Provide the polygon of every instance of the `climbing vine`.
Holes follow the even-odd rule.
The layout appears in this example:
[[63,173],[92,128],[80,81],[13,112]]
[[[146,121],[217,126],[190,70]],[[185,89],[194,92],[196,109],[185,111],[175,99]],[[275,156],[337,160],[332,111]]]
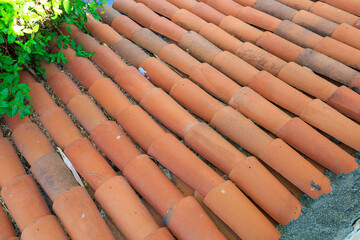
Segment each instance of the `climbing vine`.
[[[68,59],[60,52],[55,54],[48,52],[49,43],[55,41],[58,49],[72,47],[78,56],[89,57],[95,53],[88,53],[82,50],[81,45],[77,46],[74,41],[60,31],[59,25],[64,22],[78,26],[82,30],[86,31],[87,13],[92,14],[95,19],[100,20],[99,16],[96,9],[106,3],[106,0],[95,0],[88,2],[80,0],[0,0],[0,108],[0,115],[5,114],[9,116],[15,116],[18,112],[22,118],[31,113],[32,106],[27,104],[31,97],[29,93],[30,90],[28,85],[23,83],[19,83],[19,72],[23,69],[34,69],[37,74],[43,75],[44,71],[40,67],[39,60],[44,60],[50,62],[64,63]],[[66,28],[71,32],[70,28]]]

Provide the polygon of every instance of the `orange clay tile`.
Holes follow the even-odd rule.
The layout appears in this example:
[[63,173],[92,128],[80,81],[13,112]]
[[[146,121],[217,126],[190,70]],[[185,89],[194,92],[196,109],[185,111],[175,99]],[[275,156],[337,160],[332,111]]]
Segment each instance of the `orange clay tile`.
[[342,64],[331,58],[323,54],[317,52],[311,49],[306,49],[301,53],[300,53],[295,62],[301,65],[308,67],[318,73],[328,76],[333,79],[343,84],[348,85],[358,76],[359,76],[359,72],[356,71],[343,64]]
[[[254,211],[256,207],[249,202],[245,197],[240,195],[240,192],[234,192],[236,186],[229,181],[225,181],[214,188],[206,195],[204,199],[204,203],[214,209],[214,213],[217,214],[221,211],[230,219],[238,221],[239,225],[240,226],[246,223],[247,224],[255,225],[259,226],[258,224],[264,216],[260,215],[260,213],[257,215],[253,214],[251,218],[242,217]],[[278,239],[280,236],[280,234],[272,229],[271,224],[269,225],[263,226],[255,231],[247,231],[245,232],[240,228],[232,226],[234,231],[243,239]],[[238,212],[242,212],[240,219],[238,215],[235,214]],[[231,208],[227,207],[231,205]]]
[[281,22],[282,21],[278,19],[260,11],[250,7],[244,7],[237,17],[248,23],[259,27],[263,29],[271,31],[275,31],[278,27]]
[[[172,135],[168,133],[164,134],[153,142],[150,147],[148,153],[163,163],[164,166],[169,169],[177,169],[174,173],[187,183],[197,189],[205,195],[213,188],[218,184],[224,180],[221,177],[209,168],[208,168],[204,162],[200,161],[195,161],[196,156],[192,154],[192,152],[183,145],[178,143],[176,138]],[[198,171],[194,171],[186,172],[179,169],[204,169],[200,172]],[[179,159],[175,161],[174,159]]]
[[204,25],[199,32],[199,34],[222,49],[225,50],[232,52],[236,51],[242,44],[242,42],[237,39],[226,32],[212,23],[207,23],[209,24]]
[[[318,162],[323,165],[327,165],[329,169],[330,169],[337,174],[341,172],[348,173],[353,171],[357,166],[356,162],[354,162],[354,158],[347,154],[340,148],[333,149],[335,153],[329,154],[329,149],[334,148],[323,140],[323,137],[320,133],[314,132],[311,137],[311,140],[316,147],[320,151],[316,151],[309,149],[306,153],[307,156],[313,159],[319,159],[320,155],[323,160]],[[294,118],[286,124],[277,134],[283,139],[295,148],[299,148],[303,145],[310,140],[308,132],[311,130],[306,123],[302,122],[299,118]],[[337,161],[335,159],[342,159],[341,163]],[[333,161],[327,161],[331,158],[334,159]]]
[[[101,124],[97,129],[102,126]],[[130,176],[128,176],[128,179],[130,179]],[[149,182],[153,182],[149,180],[148,182],[151,183]],[[116,138],[120,136],[121,135],[117,136],[116,137]],[[133,148],[136,150],[136,149],[134,146]],[[128,143],[130,143],[131,144],[129,140]],[[115,126],[117,127],[116,123]],[[124,134],[123,136],[125,136]],[[160,171],[159,169],[158,171]],[[112,126],[113,126],[113,125],[112,124]],[[118,146],[117,145],[117,147],[118,147]],[[139,153],[138,152],[138,154],[139,154]],[[156,165],[155,164],[155,166],[156,166]],[[125,168],[125,170],[126,170],[126,169]],[[142,184],[143,186],[143,183]]]
[[171,233],[166,229],[168,228],[163,227],[161,228],[159,228],[154,232],[150,234],[146,237],[145,236],[144,240],[162,240],[173,239],[173,237]]
[[264,32],[258,40],[257,39],[256,45],[286,61],[291,62],[295,61],[297,57],[304,49],[295,44],[280,37],[270,32]]
[[16,234],[15,233],[14,228],[12,224],[8,215],[3,211],[2,207],[1,206],[0,213],[0,239],[10,239],[15,238]]
[[[100,81],[100,80],[95,83],[95,84]],[[150,180],[149,182],[151,182]],[[100,126],[101,126],[101,125],[100,124]],[[116,126],[116,125],[115,124],[115,126]],[[118,136],[117,135],[117,137],[118,137]],[[135,147],[135,149],[136,149],[136,148]]]
[[134,33],[133,38],[132,36],[132,41],[139,44],[139,45],[144,46],[145,49],[152,49],[148,51],[150,51],[157,55],[160,51],[161,49],[167,45],[167,43],[158,36],[148,29],[146,28],[142,28]]
[[143,97],[144,96],[150,91],[156,87],[148,81],[143,76],[136,68],[132,67],[128,67],[121,71],[117,74],[114,80],[124,89],[125,89],[128,94],[135,100],[139,102],[142,101]]
[[174,4],[174,5],[180,7],[178,8],[188,9],[192,7],[197,4],[197,1],[195,0],[170,0],[172,1],[168,1],[170,2]]
[[[274,102],[293,113],[300,115],[306,106],[310,103],[312,99],[303,94],[282,81],[281,81],[269,73],[265,71],[261,71],[251,81],[248,86],[264,97],[268,100]],[[288,100],[292,98],[292,101]]]
[[360,16],[360,3],[356,0],[341,1],[339,0],[323,0],[324,2],[333,6],[341,9],[354,14],[358,16]]
[[132,1],[114,1],[113,4],[113,8],[118,9],[122,9],[124,14],[126,14],[127,15],[130,9],[136,5],[136,2]]
[[[52,108],[57,107],[53,100],[45,90],[45,92],[43,91],[44,89],[43,85],[40,83],[30,83],[29,86],[31,90],[30,91],[30,95],[32,96],[30,102],[31,105],[36,106],[34,108],[39,115],[40,113],[40,115],[45,111]],[[39,104],[37,103],[41,103],[41,107]]]
[[[22,165],[19,160],[17,155],[14,150],[10,142],[6,138],[0,137],[0,147],[1,151],[0,156],[0,164],[2,167],[0,171],[0,186],[4,186],[7,182],[16,177],[25,174],[25,171]],[[3,211],[0,208],[1,212]]]
[[106,42],[110,43],[108,45],[112,46],[113,45],[120,40],[123,39],[119,34],[116,34],[112,28],[108,25],[101,25],[96,27],[95,27],[92,32],[92,33],[95,37],[99,36],[104,37],[109,40]]
[[[249,182],[246,184],[238,184],[239,188],[246,192],[250,192],[255,191],[254,188],[263,193],[262,198],[268,199],[271,203],[270,202],[271,208],[261,208],[265,211],[279,221],[281,224],[286,225],[291,221],[296,219],[300,216],[301,212],[301,205],[288,191],[285,187],[280,184],[278,185],[273,184],[271,185],[265,183],[274,181],[275,177],[254,157],[249,157],[240,163],[230,172],[229,177],[234,180],[237,179],[235,182],[240,183],[245,183],[240,179],[245,179]],[[285,197],[282,204],[271,199],[273,198],[272,194],[280,195]],[[285,171],[293,172],[296,168],[292,167],[291,168],[287,167]],[[259,199],[253,198],[254,202],[260,203],[265,199]],[[283,194],[285,190],[288,194]],[[258,170],[255,173],[254,169]],[[277,169],[281,169],[278,166]],[[284,210],[284,213],[280,212]]]
[[[289,164],[286,168],[281,169],[284,165],[280,163],[274,165],[280,164],[276,167],[280,170],[278,172],[284,176],[302,191],[308,194],[311,198],[315,199],[324,194],[330,193],[332,189],[329,179],[324,176],[321,172],[310,163],[306,161],[302,161],[297,167],[294,163]],[[287,148],[285,142],[278,138],[265,147],[263,151],[260,155],[264,154],[272,156],[274,158],[276,158],[277,154],[276,148],[277,149]],[[288,157],[293,158],[297,157],[295,152],[288,152]],[[315,190],[313,186],[314,183],[320,186],[321,189]],[[298,171],[300,169],[308,169],[300,174]]]
[[160,0],[150,0],[148,4],[144,3],[146,5],[152,6],[149,8],[158,10],[154,12],[158,12],[165,17],[170,19],[175,13],[178,9],[178,8],[171,4],[164,4],[164,1]]
[[193,194],[195,199],[196,199],[208,214],[213,221],[222,233],[230,240],[240,240],[240,237],[227,225],[218,217],[205,205],[203,201],[204,197],[199,194],[199,193],[195,191]]
[[190,11],[199,16],[206,21],[209,22],[213,23],[217,25],[220,24],[220,23],[225,16],[225,15],[213,9],[206,4],[201,2],[198,2],[197,4],[192,7]]
[[[77,44],[81,44],[84,49],[89,49],[87,50],[91,52],[95,51],[96,48],[100,46],[100,44],[96,41],[87,35],[85,34],[81,34],[75,39]],[[71,60],[70,58],[69,60]]]
[[289,84],[308,93],[313,96],[316,96],[323,101],[327,101],[334,92],[336,91],[337,87],[319,76],[314,74],[310,71],[299,65],[293,62],[288,62],[286,66],[281,69],[278,75],[279,78],[286,81]]
[[50,214],[50,212],[41,194],[39,189],[34,180],[30,175],[25,174],[20,176],[16,177],[9,181],[6,185],[2,186],[1,196],[16,222],[21,232],[22,231],[35,220]]
[[90,32],[88,33],[92,33],[93,29],[99,25],[99,23],[95,21],[92,20],[95,20],[93,16],[90,14],[85,15],[87,16],[87,20],[88,20],[85,24],[86,29]]
[[[174,232],[175,235],[183,234],[192,239],[206,239],[208,234],[214,238],[212,239],[226,239],[215,226],[215,225],[210,218],[205,218],[203,217],[206,213],[197,202],[193,197],[188,196],[182,199],[174,206],[167,212],[163,220],[170,228],[174,228],[171,226],[182,226],[177,228]],[[197,231],[197,224],[204,226],[211,225],[215,227],[206,231]],[[189,221],[188,217],[189,215],[194,216]]]
[[[360,140],[358,139],[360,135],[360,130],[358,124],[344,117],[339,113],[316,98],[315,100],[310,103],[306,109],[301,113],[301,117],[306,121],[317,128],[321,125],[321,128],[327,130],[326,132],[333,136],[336,135],[339,140],[349,146],[358,151],[360,150]],[[328,119],[336,120],[336,125],[330,123]],[[315,122],[313,119],[316,119],[316,124]]]
[[49,153],[39,158],[33,163],[31,167],[31,171],[39,183],[45,191],[50,198],[53,201],[60,195],[65,191],[67,191],[74,187],[78,186],[78,183],[73,176],[69,169],[64,163],[60,156],[56,153]]
[[89,93],[93,96],[100,102],[102,106],[106,108],[108,113],[112,116],[117,116],[117,114],[127,107],[132,105],[131,104],[130,102],[127,98],[127,97],[120,93],[118,88],[110,79],[106,78],[102,78],[95,82],[89,89]]
[[141,3],[137,3],[136,5],[129,9],[129,10],[127,15],[131,17],[132,19],[136,19],[137,22],[141,25],[147,28],[149,28],[151,23],[157,18],[157,15],[146,7],[145,5]]
[[246,6],[253,6],[255,4],[256,0],[233,0],[236,2],[241,5]]
[[203,2],[206,3],[211,6],[215,6],[216,9],[222,9],[219,11],[223,13],[226,15],[231,15],[235,16],[239,14],[239,13],[243,7],[231,0],[211,0],[207,1],[205,0],[201,2]]
[[203,62],[205,62],[212,63],[213,59],[221,52],[221,50],[211,43],[195,32],[191,31],[189,31],[181,37],[180,41],[178,43],[179,46],[184,49],[188,49],[192,52],[190,53],[199,60]]
[[75,159],[77,160],[72,162],[75,168],[86,180],[92,187],[95,190],[100,186],[107,180],[117,175],[114,171],[101,155],[93,146],[88,140],[83,138],[75,141],[71,144],[65,148],[65,154],[71,159]]
[[123,131],[121,131],[118,125],[113,121],[109,121],[100,125],[91,133],[90,137],[92,141],[96,142],[97,145],[108,157],[112,161],[122,170],[125,168],[130,161],[140,154],[139,150],[131,143]]
[[5,119],[7,124],[13,131],[19,126],[27,123],[31,123],[31,121],[29,117],[25,117],[22,119],[20,119],[20,115],[18,113],[13,117],[9,117],[5,115],[4,114],[4,119]]
[[353,79],[349,86],[349,88],[350,88],[355,91],[355,92],[360,93],[360,75],[357,76],[357,77]]
[[[195,126],[194,126],[186,136],[186,142],[190,144],[190,146],[194,146],[194,150],[195,149],[208,159],[211,159],[212,161],[217,163],[217,166],[221,165],[221,162],[219,162],[219,159],[213,157],[218,156],[221,151],[220,155],[224,156],[228,154],[228,152],[234,152],[229,150],[223,151],[216,146],[212,146],[213,142],[219,142],[219,140],[206,143],[205,142],[201,143],[196,140],[197,138],[200,139],[204,139],[204,142],[206,139],[213,138],[211,139],[217,138],[217,137],[213,135],[209,135],[209,133],[208,128],[200,127],[204,125],[203,124],[199,124]],[[226,169],[227,168],[226,172],[229,172],[233,167],[234,166],[227,167],[223,166],[222,169]],[[199,148],[199,144],[203,146],[209,146],[210,149],[207,149]],[[288,222],[290,220],[279,220],[284,224]],[[236,159],[236,157],[228,156],[230,157],[226,157],[226,159]],[[213,149],[217,149],[219,150],[216,150],[218,154],[210,153],[213,152]],[[224,146],[224,144],[217,144],[220,145]],[[189,99],[194,99],[190,97]],[[237,163],[233,163],[233,165],[236,164]],[[206,154],[207,151],[209,154]],[[197,128],[198,130],[197,132],[196,130]],[[154,96],[152,99],[155,98]],[[193,137],[196,136],[198,137]]]
[[[268,51],[272,50],[276,51],[276,47],[273,47],[277,44],[273,45],[270,45],[272,46],[268,49],[267,49]],[[233,30],[235,29],[230,29],[232,28],[226,30],[232,31],[230,32],[233,34],[234,34],[237,32]],[[324,72],[323,70],[321,73],[326,75],[327,70],[326,72],[324,68]],[[284,51],[283,50],[282,54],[285,54],[285,58],[287,55],[285,51]],[[279,55],[280,56],[281,56],[280,53],[273,52]],[[293,58],[297,55],[295,53],[292,58]],[[357,86],[354,86],[354,90],[356,87]],[[226,20],[226,19],[227,18],[223,19]],[[343,56],[342,56],[343,58],[345,57]],[[305,30],[304,28],[303,30]],[[212,38],[211,40],[213,40]],[[260,33],[261,35],[261,32]],[[275,49],[272,49],[273,48]],[[354,83],[355,85],[355,82]]]
[[253,65],[259,69],[263,69],[275,75],[277,75],[280,71],[286,64],[286,62],[279,58],[265,51],[253,44],[249,42],[245,42],[236,52],[235,55],[239,56],[240,57],[244,60],[252,65]]
[[[243,85],[247,85],[259,71],[255,68],[251,66],[246,62],[240,58],[229,52],[225,51],[223,51],[216,56],[212,63],[213,66],[217,69],[222,72],[226,72],[226,74],[236,82],[239,84]],[[241,74],[238,73],[241,72]]]
[[[113,46],[112,48],[118,52],[125,56],[132,56],[129,61],[136,67],[138,67],[141,63],[144,60],[150,56],[145,53],[146,52],[140,51],[135,51],[137,50],[133,45],[128,39],[122,39]],[[152,49],[155,49],[159,46],[156,46],[150,45],[150,42],[146,42],[149,43],[149,44]],[[132,54],[133,51],[137,52],[136,53],[136,55]],[[118,72],[122,70],[125,68],[121,68]]]
[[[209,122],[217,111],[224,107],[218,102],[214,99],[210,97],[203,91],[194,84],[194,83],[187,79],[183,79],[175,84],[170,91],[170,95],[174,97],[180,104],[196,114],[200,116],[204,119]],[[194,107],[195,104],[198,107]]]
[[298,11],[278,2],[279,1],[271,0],[256,0],[255,4],[252,7],[256,9],[266,13],[282,20],[292,20],[295,15],[296,15]]
[[218,25],[227,32],[239,39],[243,41],[248,41],[252,43],[255,43],[262,34],[262,31],[253,27],[248,24],[247,24],[232,16],[227,16],[221,21],[222,22]]
[[347,65],[356,69],[360,69],[360,51],[336,40],[334,39],[329,37],[325,37],[314,49],[314,50],[324,54],[333,58]]
[[190,74],[190,79],[197,79],[198,84],[205,87],[214,95],[223,101],[228,102],[234,93],[241,88],[241,87],[234,82],[229,81],[228,84],[224,85],[222,79],[227,79],[227,77],[217,70],[213,68],[213,67],[206,63],[202,63],[193,69]]
[[[143,197],[156,209],[159,211],[160,215],[165,216],[168,210],[175,204],[183,198],[184,198],[183,194],[175,188],[174,189],[170,180],[169,182],[167,178],[156,165],[152,160],[151,162],[147,155],[140,155],[129,163],[124,170],[124,174],[133,184],[134,188],[143,193]],[[162,195],[160,196],[155,196],[153,193],[156,192]],[[145,181],[140,181],[136,179],[142,179]]]
[[302,107],[304,107],[303,105]]
[[[215,127],[220,132],[232,139],[236,140],[237,143],[255,155],[258,155],[261,151],[261,149],[273,140],[269,135],[263,134],[261,130],[254,125],[251,121],[242,115],[237,113],[237,111],[232,108],[228,106],[218,111],[211,120],[210,124]],[[243,140],[240,134],[249,134],[245,136],[249,136],[248,141]],[[233,125],[233,128],[229,128],[230,125]]]
[[[82,187],[78,186],[79,187],[74,187],[67,191],[65,191],[55,199],[53,205],[53,209],[57,215],[72,239],[82,239],[86,238],[99,239],[105,240],[106,239],[113,240],[114,238],[111,233],[106,224],[103,220],[101,216],[91,198],[90,198],[86,189]],[[67,216],[73,216],[70,218]]]
[[[143,69],[148,72],[146,74],[147,78],[148,77],[159,87],[163,89],[167,92],[169,92],[172,87],[178,82],[182,81],[182,78],[163,63],[161,63],[158,59],[151,57],[149,57],[142,62],[140,66]],[[167,75],[168,77],[167,79],[163,78],[162,75]],[[149,69],[155,69],[152,71],[148,71],[146,70]]]
[[42,114],[39,119],[46,127],[47,125],[47,130],[59,147],[63,149],[71,143],[76,140],[82,138],[80,131],[75,127],[73,122],[70,119],[67,114],[63,109],[59,108],[53,108],[49,109]]
[[343,23],[335,30],[331,36],[333,38],[344,43],[357,49],[360,49],[360,44],[358,40],[360,37],[360,30],[347,24]]
[[[116,11],[110,11],[111,7],[108,5],[104,4],[102,8],[97,9],[98,14],[100,12],[105,12],[105,13],[102,18],[104,21],[108,21],[110,22],[114,20],[114,19],[120,15],[120,13]],[[129,6],[123,6],[127,8]]]
[[83,127],[91,134],[92,130],[102,123],[106,121],[107,121],[107,119],[89,97],[85,95],[78,95],[70,100],[69,104],[67,105],[68,109],[72,112],[76,112],[77,114],[77,119],[81,122]]
[[[292,8],[299,10],[309,10],[312,6],[315,3],[309,0],[275,0],[286,5]],[[238,1],[240,0],[236,0],[234,1]]]
[[[124,235],[131,239],[144,239],[148,235],[155,231],[158,227],[156,223],[153,220],[150,214],[143,214],[148,212],[147,211],[144,205],[143,205],[133,189],[129,185],[123,177],[119,176],[112,178],[101,185],[95,193],[95,198],[102,206],[114,222],[122,231]],[[127,212],[120,208],[113,209],[115,208],[112,206],[120,204],[119,206],[127,206]],[[115,190],[117,194],[113,194]],[[127,218],[127,222],[123,220]],[[141,225],[141,228],[137,227]]]
[[35,124],[31,123],[27,123],[19,126],[13,131],[13,138],[15,143],[22,154],[31,165],[36,160],[40,157],[46,154],[54,152],[54,150],[48,140],[41,131]]
[[151,23],[150,28],[150,29],[175,41],[179,41],[182,35],[186,33],[186,30],[185,30],[174,23],[170,21],[169,22],[166,18],[160,17],[155,20],[155,21]]
[[[95,66],[86,64],[89,60],[85,58],[79,57],[75,57],[72,61],[68,62],[65,64],[68,70],[71,71],[73,77],[78,80],[81,80],[81,84],[85,87],[88,88],[97,80],[103,77],[101,73],[97,70]],[[49,82],[49,85],[51,85],[51,82]]]
[[359,17],[345,11],[343,11],[339,9],[327,4],[320,1],[318,1],[313,4],[309,10],[311,12],[326,19],[328,19],[332,21],[340,24],[343,23],[348,23],[349,25],[353,25],[358,21]]
[[140,105],[146,110],[154,117],[160,121],[172,131],[178,135],[184,137],[189,129],[198,122],[195,118],[190,115],[184,114],[185,112],[174,100],[161,89],[157,88],[153,88],[153,89],[147,92],[140,101]]
[[120,59],[113,55],[109,55],[109,52],[113,51],[108,47],[106,46],[100,46],[95,49],[96,54],[91,57],[92,60],[97,62],[99,67],[103,69],[110,77],[115,77],[116,74],[127,65]]
[[163,218],[148,202],[144,199],[143,198],[143,203],[156,222],[159,226],[160,227],[165,227],[165,225],[162,220]]
[[[154,122],[139,106],[135,105],[128,107],[119,113],[116,118],[119,123],[127,132],[145,151],[147,151],[152,142],[164,134],[164,132],[161,127]],[[141,124],[137,126],[142,126],[142,130],[135,128],[136,124]],[[149,133],[145,135],[141,134],[143,132]]]
[[339,25],[324,18],[318,16],[310,12],[303,10],[301,10],[296,14],[292,20],[293,22],[298,24],[322,36],[331,36],[331,35]]
[[123,32],[124,30],[124,35],[128,38],[132,38],[134,32],[141,28],[140,26],[132,21],[129,21],[129,20],[126,16],[120,15],[119,16],[109,23],[113,28],[118,29],[116,28],[122,29]]
[[358,94],[351,90],[345,86],[342,86],[336,90],[331,96],[328,100],[329,105],[333,107],[338,110],[342,110],[340,112],[350,117],[359,122],[360,122],[360,104],[358,98]]
[[310,31],[290,21],[286,20],[281,22],[275,30],[274,33],[279,36],[284,38],[302,47],[308,47],[313,48],[322,40],[321,36]]
[[[257,122],[259,121],[264,122],[263,126],[267,129],[272,129],[271,132],[276,132],[284,126],[286,122],[292,118],[286,114],[278,109],[275,108],[275,106],[271,106],[271,103],[266,100],[256,93],[251,89],[247,87],[243,87],[235,93],[229,101],[229,105],[236,107],[238,109],[251,119]],[[266,121],[262,121],[260,115],[258,111],[267,116]],[[261,105],[261,108],[254,106]]]
[[[45,71],[44,73],[46,77],[45,79],[47,80],[53,76],[53,75],[58,73],[59,71],[55,64],[49,64],[49,63],[45,61],[41,61],[41,66]],[[27,78],[30,76],[26,77],[27,74],[31,74],[27,71],[23,71],[21,75],[22,75],[22,78]],[[33,83],[34,81],[33,77],[31,75],[30,79],[24,81],[29,84],[29,83]],[[69,57],[68,55],[67,57]]]
[[202,28],[202,26],[206,24],[206,22],[202,19],[196,15],[184,9],[180,9],[172,16],[171,21],[184,28],[188,30],[193,30],[197,32],[198,31]]
[[159,57],[160,58],[174,66],[177,66],[178,69],[186,74],[190,74],[190,72],[197,67],[200,66],[200,62],[187,53],[177,46],[173,44],[169,44],[161,50],[158,55]]
[[67,105],[70,100],[70,99],[78,95],[79,95],[83,94],[81,92],[75,84],[71,81],[66,81],[67,78],[68,80],[68,76],[63,72],[58,72],[50,77],[47,81],[48,84],[54,91],[63,101]]
[[53,215],[48,215],[38,219],[30,225],[22,232],[21,239],[27,240],[40,239],[45,237],[49,239],[68,239],[68,238],[64,232],[64,231],[58,221],[57,217]]
[[[56,210],[55,205],[64,203],[60,198],[59,202],[57,197],[63,195],[65,190],[70,187],[70,191],[74,189],[73,185],[77,186],[78,185],[66,166],[62,160],[53,151],[49,142],[38,127],[34,124],[25,123],[15,129],[12,136],[20,151],[27,159],[30,164],[36,166],[38,162],[47,164],[39,159],[49,159],[45,156],[50,156],[52,152],[54,154],[58,157],[54,158],[61,167],[55,167],[56,177],[53,175],[54,171],[48,171],[40,164],[32,170],[40,183],[48,183],[44,187],[47,191],[49,186],[52,191],[48,193],[54,203],[54,210],[67,230],[72,239],[83,239],[80,238],[88,235],[93,237],[95,232],[99,232],[102,236],[102,239],[107,239],[112,240],[113,238],[91,199],[90,198],[85,189],[85,194],[78,196],[72,200],[68,201],[72,204],[80,204],[75,208],[79,211],[83,211],[85,208],[95,210],[93,215],[88,218],[87,224],[81,224],[82,227],[75,230],[73,226],[77,226],[80,218],[73,217],[74,212],[70,208],[70,212]],[[62,168],[67,170],[68,174],[67,175],[59,174],[64,172],[58,171]],[[94,224],[99,227],[94,231],[89,227]],[[44,149],[48,148],[48,145],[51,150],[49,154],[45,153]],[[31,157],[37,158],[33,162]],[[75,183],[71,184],[71,179]],[[66,202],[70,198],[65,198]],[[29,138],[32,140],[24,141]],[[68,208],[61,210],[69,210]],[[24,129],[28,131],[23,131]]]

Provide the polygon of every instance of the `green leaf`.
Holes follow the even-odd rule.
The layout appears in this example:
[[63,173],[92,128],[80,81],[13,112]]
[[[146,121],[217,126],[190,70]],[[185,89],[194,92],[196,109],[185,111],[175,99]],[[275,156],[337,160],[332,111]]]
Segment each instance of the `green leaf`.
[[69,25],[66,25],[66,28],[71,35],[71,29]]
[[[0,92],[0,101],[2,101],[8,98],[9,93],[8,88],[6,88],[1,91]],[[2,103],[4,102],[0,102],[0,104]],[[0,106],[1,108],[1,104]]]
[[7,109],[5,108],[1,108],[0,106],[0,115],[4,115],[2,114],[6,113]]
[[64,9],[66,13],[69,13],[70,12],[72,7],[69,0],[64,0],[63,3]]
[[9,34],[7,39],[9,44],[15,43],[14,42],[16,38],[14,35],[10,34]]
[[59,51],[62,47],[62,44],[60,40],[57,40],[56,45],[57,43],[57,47],[59,48]]
[[4,40],[3,34],[0,33],[0,43],[5,43],[5,38]]
[[33,32],[37,32],[38,31],[40,26],[39,25],[35,25],[33,29],[32,30]]

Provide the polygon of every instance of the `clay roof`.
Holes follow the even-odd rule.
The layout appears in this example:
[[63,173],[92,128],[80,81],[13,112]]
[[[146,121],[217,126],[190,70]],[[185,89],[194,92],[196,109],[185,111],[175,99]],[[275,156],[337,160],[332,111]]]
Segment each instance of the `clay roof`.
[[[63,53],[69,60],[61,66],[44,62],[45,80],[22,71],[19,80],[30,85],[34,114],[23,119],[4,117],[3,136],[0,140],[0,180],[1,196],[7,211],[20,229],[22,239],[67,239],[66,233],[73,239],[276,239],[281,235],[274,225],[286,225],[301,215],[301,202],[297,199],[302,192],[314,200],[332,191],[331,181],[323,173],[325,168],[337,174],[352,172],[359,166],[352,154],[360,149],[360,28],[356,2],[351,9],[341,1],[314,2],[306,0],[202,0],[115,0],[113,6],[105,5],[99,12],[102,22],[89,17],[86,25],[89,35],[72,25],[70,33],[63,24],[61,29],[86,51],[96,53],[89,59],[77,56],[74,50],[54,47],[50,51]],[[5,212],[0,211],[0,240],[17,236]],[[113,224],[102,218],[109,215]],[[69,168],[79,173],[81,180]],[[49,197],[47,204],[42,193]]]

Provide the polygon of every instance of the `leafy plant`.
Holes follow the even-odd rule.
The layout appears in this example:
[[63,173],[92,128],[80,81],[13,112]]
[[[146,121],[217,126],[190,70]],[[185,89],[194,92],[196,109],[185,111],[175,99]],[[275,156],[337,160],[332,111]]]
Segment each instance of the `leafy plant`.
[[[59,25],[64,22],[70,24],[74,24],[81,29],[86,31],[85,24],[87,21],[87,12],[93,15],[95,19],[100,20],[100,18],[96,11],[96,9],[107,1],[105,0],[86,2],[79,0],[0,0],[0,89],[0,115],[5,113],[9,116],[15,116],[18,112],[21,118],[31,113],[32,106],[26,104],[30,98],[28,84],[19,83],[19,72],[23,69],[35,69],[37,74],[43,75],[44,71],[40,67],[39,60],[45,60],[49,62],[66,63],[67,59],[62,52],[54,54],[48,52],[49,43],[56,39],[56,44],[59,49],[71,47],[75,50],[78,56],[89,57],[95,53],[88,53],[82,50],[81,45],[77,46],[74,41],[60,31]],[[67,27],[68,31],[71,32],[71,28]]]

